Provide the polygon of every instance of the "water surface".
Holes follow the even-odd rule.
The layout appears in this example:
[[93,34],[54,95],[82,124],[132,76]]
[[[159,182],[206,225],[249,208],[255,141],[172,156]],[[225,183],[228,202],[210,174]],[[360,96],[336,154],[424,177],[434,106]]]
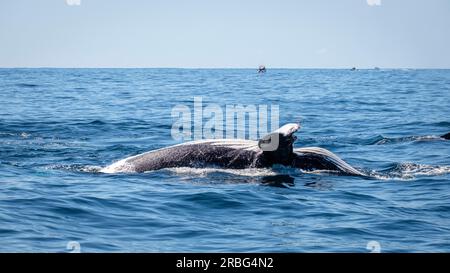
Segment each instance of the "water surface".
[[[374,240],[380,243],[382,252],[450,251],[450,143],[437,137],[450,130],[450,70],[271,70],[262,75],[252,70],[206,69],[0,69],[0,252],[65,252],[68,241],[79,241],[82,252],[170,252],[174,251],[279,252],[367,252],[367,242]],[[280,108],[280,124],[302,120],[302,126],[295,147],[317,146],[329,149],[351,164],[370,175],[371,179],[307,173],[285,168],[234,171],[230,170],[181,168],[138,174],[102,174],[98,169],[124,157],[178,143],[171,138],[171,108],[178,104],[193,105],[193,96],[202,96],[204,104],[278,104]]]

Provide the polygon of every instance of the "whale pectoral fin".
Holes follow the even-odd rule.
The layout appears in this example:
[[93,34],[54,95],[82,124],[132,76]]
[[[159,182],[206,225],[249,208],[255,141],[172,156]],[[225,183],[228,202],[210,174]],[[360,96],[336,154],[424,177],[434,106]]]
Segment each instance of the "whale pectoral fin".
[[296,139],[294,133],[300,129],[300,125],[295,123],[291,123],[283,126],[271,133],[265,136],[258,141],[258,147],[262,150],[264,155],[268,161],[272,164],[278,164],[289,165],[290,163],[291,156],[293,152],[293,144]]

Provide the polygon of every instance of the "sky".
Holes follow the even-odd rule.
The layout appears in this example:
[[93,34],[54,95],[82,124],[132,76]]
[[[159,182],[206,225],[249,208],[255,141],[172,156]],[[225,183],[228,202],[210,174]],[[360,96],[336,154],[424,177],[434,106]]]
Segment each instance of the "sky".
[[0,0],[0,67],[173,67],[196,68],[254,68],[263,63],[268,67],[291,68],[346,68],[350,67],[367,68],[450,68],[450,0],[276,0],[71,0]]

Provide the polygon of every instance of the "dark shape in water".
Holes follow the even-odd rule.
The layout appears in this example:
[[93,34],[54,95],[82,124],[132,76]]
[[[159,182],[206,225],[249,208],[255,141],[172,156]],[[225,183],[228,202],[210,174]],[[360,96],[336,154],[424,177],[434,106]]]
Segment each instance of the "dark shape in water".
[[294,134],[301,126],[292,123],[286,125],[257,141],[233,139],[213,139],[197,141],[193,141],[148,152],[121,160],[102,169],[101,172],[107,173],[128,172],[143,172],[167,168],[184,167],[203,168],[208,166],[234,169],[257,168],[268,168],[277,164],[309,171],[324,170],[343,175],[349,175],[364,176],[364,174],[357,170],[329,151],[321,148],[313,147],[293,149],[293,143],[296,138]]
[[351,70],[352,71],[356,71],[356,67],[352,67]]
[[273,176],[267,176],[262,178],[261,183],[268,186],[279,187],[283,188],[292,187],[295,185],[295,179],[292,177],[288,175],[277,175]]
[[450,131],[449,133],[443,135],[440,137],[448,140],[450,140]]
[[30,88],[34,88],[40,86],[36,84],[24,83],[19,83],[15,85],[19,87]]
[[258,73],[265,73],[266,71],[266,67],[264,65],[260,65],[258,69]]

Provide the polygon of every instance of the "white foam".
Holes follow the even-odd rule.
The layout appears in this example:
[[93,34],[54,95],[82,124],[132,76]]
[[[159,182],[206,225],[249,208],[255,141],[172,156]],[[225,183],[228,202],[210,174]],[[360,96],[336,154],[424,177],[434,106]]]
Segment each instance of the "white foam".
[[128,158],[127,158],[116,162],[99,170],[99,172],[104,173],[110,174],[119,172],[128,173],[135,172],[135,169],[133,165],[127,162]]
[[101,171],[102,167],[98,166],[95,166],[87,165],[85,166],[81,166],[79,169],[79,171],[84,172],[93,173],[97,173]]
[[224,173],[242,176],[254,177],[269,176],[273,176],[278,174],[277,172],[271,169],[267,168],[258,168],[236,169],[212,168],[203,168],[181,167],[174,168],[170,168],[164,169],[176,174],[185,175],[207,176],[208,174],[215,173]]
[[81,172],[92,173],[97,173],[101,171],[102,169],[102,167],[93,165],[69,165],[61,164],[57,164],[55,165],[50,165],[45,167],[45,169],[58,170],[64,170]]
[[374,171],[370,172],[370,176],[378,179],[385,180],[411,180],[417,177],[422,176],[436,176],[450,174],[450,166],[434,166],[422,164],[410,163],[401,163],[394,169],[386,173],[381,173]]
[[442,175],[450,173],[450,166],[433,166],[421,164],[407,163],[403,163],[400,168],[401,174],[408,175],[422,175],[427,176]]

